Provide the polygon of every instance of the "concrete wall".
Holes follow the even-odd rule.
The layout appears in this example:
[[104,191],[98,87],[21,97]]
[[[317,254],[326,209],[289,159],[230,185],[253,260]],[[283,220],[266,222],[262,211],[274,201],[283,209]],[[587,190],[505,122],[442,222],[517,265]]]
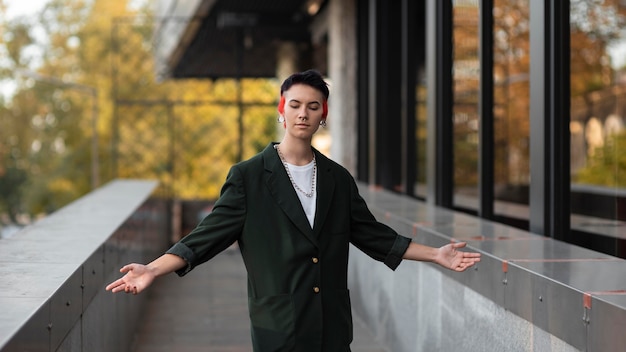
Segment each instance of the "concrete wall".
[[356,249],[351,252],[351,296],[355,311],[374,333],[377,340],[391,351],[397,352],[410,351],[453,351],[461,348],[465,351],[483,352],[488,351],[527,351],[544,352],[555,351],[566,352],[579,350],[509,311],[483,296],[445,275],[430,264],[404,262],[394,273],[384,266],[373,263],[371,259]]
[[330,157],[348,169],[352,174],[356,174],[357,166],[357,134],[355,130],[357,123],[357,42],[356,5],[354,0],[331,0],[328,6],[328,58],[331,96],[329,100],[329,109],[328,126],[331,137]]
[[91,352],[128,351],[133,339],[146,296],[115,295],[104,290],[105,285],[120,276],[119,267],[129,262],[143,262],[151,260],[163,251],[169,243],[166,233],[167,228],[166,203],[147,199],[156,186],[155,182],[125,180],[109,183],[7,239],[0,240],[0,308],[0,351],[87,351]]

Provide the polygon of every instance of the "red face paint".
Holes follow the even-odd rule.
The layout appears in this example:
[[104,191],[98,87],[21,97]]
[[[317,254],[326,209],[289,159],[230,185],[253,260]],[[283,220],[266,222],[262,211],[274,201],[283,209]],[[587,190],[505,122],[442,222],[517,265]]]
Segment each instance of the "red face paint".
[[284,96],[281,96],[277,109],[279,113],[284,115],[284,110],[285,100]]

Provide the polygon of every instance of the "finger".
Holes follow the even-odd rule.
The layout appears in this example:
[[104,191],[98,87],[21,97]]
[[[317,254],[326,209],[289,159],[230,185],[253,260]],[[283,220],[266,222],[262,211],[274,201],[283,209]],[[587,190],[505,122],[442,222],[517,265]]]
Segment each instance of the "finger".
[[123,281],[120,279],[117,280],[111,283],[105,287],[105,291],[106,289],[107,291],[115,288],[123,284]]
[[467,243],[465,242],[453,242],[451,243],[452,247],[456,249],[465,247]]
[[107,290],[109,290],[113,293],[116,293],[122,291],[124,288],[124,283],[117,285],[110,284],[112,285],[107,286]]
[[476,263],[480,261],[480,259],[478,258],[471,257],[467,257],[462,259],[462,262],[467,263]]
[[473,266],[475,264],[472,262],[468,262],[470,263],[464,263],[461,265],[459,267],[460,270],[458,271],[464,271]]
[[118,286],[111,290],[112,293],[115,293],[120,292],[124,290],[124,287],[122,286]]

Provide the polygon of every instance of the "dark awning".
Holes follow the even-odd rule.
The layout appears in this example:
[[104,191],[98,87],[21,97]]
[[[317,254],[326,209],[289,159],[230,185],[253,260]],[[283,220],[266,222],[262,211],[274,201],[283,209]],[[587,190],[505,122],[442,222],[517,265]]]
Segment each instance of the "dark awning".
[[305,51],[310,50],[311,44],[310,23],[317,10],[309,6],[321,7],[324,1],[318,0],[203,0],[192,18],[185,19],[183,34],[172,50],[162,59],[167,76],[173,78],[276,77],[277,51],[279,44],[286,41],[296,43],[299,49]]

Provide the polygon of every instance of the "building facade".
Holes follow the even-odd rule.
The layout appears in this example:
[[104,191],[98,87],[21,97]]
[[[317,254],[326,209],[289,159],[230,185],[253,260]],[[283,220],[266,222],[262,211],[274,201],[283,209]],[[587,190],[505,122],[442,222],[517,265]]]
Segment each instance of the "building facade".
[[348,168],[362,182],[416,198],[434,206],[445,207],[621,257],[626,257],[626,59],[626,2],[619,0],[596,1],[478,0],[415,1],[357,0],[281,0],[262,2],[247,0],[202,0],[190,1],[162,0],[154,12],[162,19],[155,30],[160,75],[164,78],[241,78],[250,77],[283,78],[294,71],[316,68],[327,76],[331,86],[329,122],[330,156]]

